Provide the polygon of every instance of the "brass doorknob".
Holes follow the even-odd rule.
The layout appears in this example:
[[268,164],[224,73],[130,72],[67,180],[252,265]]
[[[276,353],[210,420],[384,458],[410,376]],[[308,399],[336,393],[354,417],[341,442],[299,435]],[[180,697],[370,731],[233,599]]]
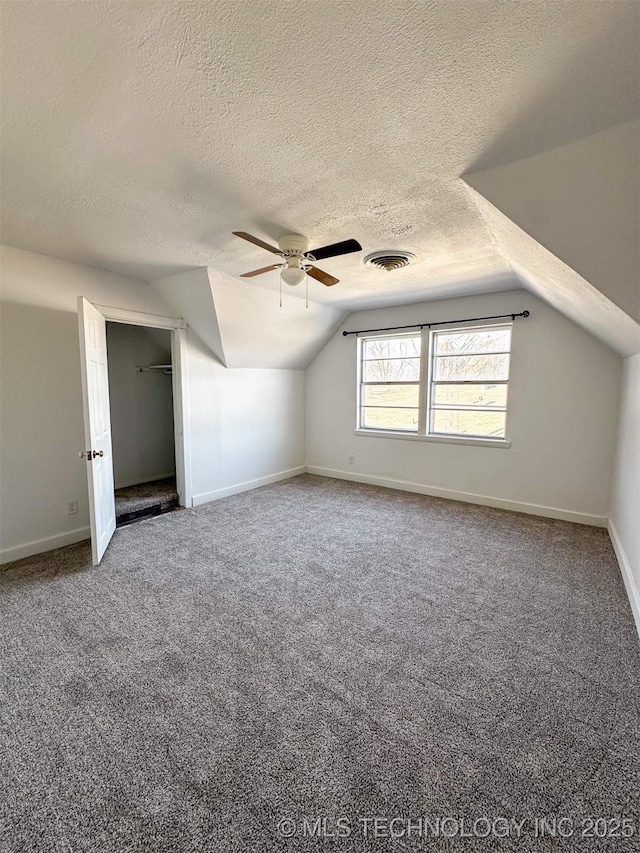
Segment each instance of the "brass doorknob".
[[103,457],[104,454],[102,450],[98,451],[93,450],[92,453],[92,458],[96,458],[97,456],[102,457]]

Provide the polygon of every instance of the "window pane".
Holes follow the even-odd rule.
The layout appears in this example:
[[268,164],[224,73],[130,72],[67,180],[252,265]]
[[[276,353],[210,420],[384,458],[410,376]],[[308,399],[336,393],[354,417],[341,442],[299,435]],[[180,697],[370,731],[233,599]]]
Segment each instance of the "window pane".
[[488,384],[484,385],[433,385],[432,406],[466,406],[497,407],[506,408],[507,400],[507,385],[497,385]]
[[402,358],[398,359],[384,360],[363,361],[363,381],[369,382],[384,381],[417,381],[419,378],[419,366],[420,362],[419,358]]
[[362,421],[361,426],[365,428],[373,428],[412,431],[417,431],[418,423],[418,409],[382,408],[371,408],[363,407],[362,412]]
[[498,380],[508,380],[509,366],[509,355],[487,355],[445,357],[435,359],[434,380],[438,381],[449,380],[457,381]]
[[367,406],[406,407],[418,408],[419,386],[417,385],[368,385],[362,386],[362,403]]
[[502,412],[475,411],[463,411],[435,409],[432,413],[432,433],[457,434],[502,438],[505,434],[506,413]]
[[453,354],[496,352],[508,352],[510,348],[511,328],[506,329],[482,330],[475,332],[466,331],[454,332],[442,332],[436,333],[436,355]]
[[363,359],[375,359],[415,357],[420,357],[421,339],[419,335],[411,335],[413,336],[396,337],[381,339],[364,339],[362,354]]

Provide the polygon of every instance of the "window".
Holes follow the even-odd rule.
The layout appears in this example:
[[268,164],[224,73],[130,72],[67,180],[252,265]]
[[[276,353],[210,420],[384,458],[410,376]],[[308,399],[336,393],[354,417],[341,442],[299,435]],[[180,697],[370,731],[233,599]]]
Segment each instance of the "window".
[[360,346],[359,428],[365,430],[390,431],[437,437],[459,437],[505,440],[511,336],[511,324],[498,326],[458,328],[411,334],[361,338]]
[[511,327],[438,331],[432,333],[429,405],[429,435],[465,435],[481,437],[504,438],[506,425],[507,387],[509,372]]
[[420,387],[421,337],[420,333],[411,335],[361,339],[360,384],[360,427],[367,429],[389,429],[416,432],[418,428],[420,405]]

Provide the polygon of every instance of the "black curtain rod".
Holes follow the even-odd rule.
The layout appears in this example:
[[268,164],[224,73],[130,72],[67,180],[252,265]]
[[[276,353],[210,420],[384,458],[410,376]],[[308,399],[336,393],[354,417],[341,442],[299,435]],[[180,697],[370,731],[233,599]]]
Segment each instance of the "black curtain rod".
[[343,331],[343,336],[364,334],[368,333],[399,330],[416,328],[420,329],[452,324],[511,318],[513,320],[518,317],[526,318],[530,315],[530,311],[526,310],[518,313],[507,314],[473,318],[427,323],[418,323],[400,326],[352,331]]

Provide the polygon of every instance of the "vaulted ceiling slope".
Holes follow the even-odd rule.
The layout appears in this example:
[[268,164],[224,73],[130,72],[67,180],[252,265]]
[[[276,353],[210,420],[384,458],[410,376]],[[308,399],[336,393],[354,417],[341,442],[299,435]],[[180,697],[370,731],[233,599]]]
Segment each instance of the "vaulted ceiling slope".
[[466,175],[465,181],[523,230],[596,287],[616,305],[635,320],[640,320],[640,123],[636,119],[542,153],[504,165]]
[[304,300],[288,294],[283,294],[283,307],[279,308],[279,297],[267,290],[250,285],[238,289],[236,281],[223,279],[212,270],[201,268],[164,278],[153,283],[167,303],[190,325],[200,338],[227,368],[272,368],[299,369],[307,366],[346,316],[345,312],[334,306],[309,301],[307,308]]
[[627,357],[640,352],[640,325],[600,291],[538,242],[489,202],[474,191],[470,190],[490,227],[502,247],[504,255],[523,287],[531,291],[601,340],[621,356]]
[[506,259],[523,284],[607,343],[610,347],[625,357],[640,350],[640,122],[635,119],[530,157],[465,175],[465,180],[486,222]]
[[[340,317],[352,310],[513,287],[516,273],[527,287],[528,251],[510,249],[510,238],[492,209],[513,220],[523,233],[557,255],[606,297],[598,311],[613,301],[625,315],[632,300],[617,292],[588,248],[581,260],[579,238],[553,241],[499,191],[494,171],[610,131],[639,117],[636,73],[639,7],[634,0],[556,0],[552,3],[494,0],[352,0],[245,0],[86,3],[81,0],[2,0],[2,233],[5,243],[156,282],[200,321],[211,310],[204,335],[220,359],[230,365],[304,366]],[[302,232],[317,246],[355,236],[366,250],[406,249],[418,256],[415,265],[392,275],[364,268],[358,255],[332,259],[323,266],[341,280],[333,289],[311,284],[309,310],[295,291],[277,312],[277,273],[243,281],[237,274],[268,263],[262,252],[230,235],[244,229],[273,242],[285,233]],[[178,273],[194,278],[193,293],[181,294]],[[526,167],[515,168],[514,180],[531,183]],[[556,288],[553,269],[543,289]],[[494,203],[488,209],[470,186]],[[567,194],[580,183],[575,173]]]

